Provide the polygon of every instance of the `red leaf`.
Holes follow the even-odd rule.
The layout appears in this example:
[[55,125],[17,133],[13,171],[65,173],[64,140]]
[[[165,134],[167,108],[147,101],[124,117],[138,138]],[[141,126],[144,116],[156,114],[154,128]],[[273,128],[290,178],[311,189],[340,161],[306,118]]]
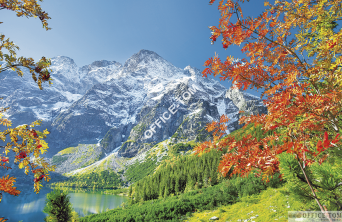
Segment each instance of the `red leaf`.
[[36,66],[35,70],[38,74],[41,70],[41,68],[37,67]]
[[327,148],[330,146],[330,141],[329,141],[327,132],[325,132],[324,135],[324,147]]
[[9,158],[7,157],[2,157],[1,161],[4,162],[8,162],[9,160]]
[[27,157],[27,155],[24,151],[20,153],[18,157],[19,158],[21,159]]
[[317,146],[317,150],[320,154],[321,150],[323,150],[322,141],[318,141]]
[[330,43],[328,43],[329,47],[328,48],[330,49],[334,47],[336,44],[337,46],[337,42],[333,42],[332,44]]
[[46,74],[42,76],[42,80],[44,81],[48,81],[50,77],[50,74],[48,73],[44,73]]
[[337,134],[335,138],[336,139],[334,139],[330,142],[334,143],[338,142],[341,138],[342,140],[342,136],[338,139],[337,137],[341,134]]
[[275,126],[270,127],[270,130],[275,130],[273,129],[277,128],[277,125],[273,125]]

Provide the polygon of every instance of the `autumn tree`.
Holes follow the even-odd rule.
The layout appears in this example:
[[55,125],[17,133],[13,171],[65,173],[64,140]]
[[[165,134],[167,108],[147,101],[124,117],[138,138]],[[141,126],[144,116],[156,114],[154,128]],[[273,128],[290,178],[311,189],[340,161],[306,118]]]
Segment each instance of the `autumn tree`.
[[[248,87],[266,90],[261,94],[261,100],[265,94],[267,98],[264,102],[268,109],[268,114],[246,116],[240,117],[239,124],[245,123],[244,129],[249,124],[254,123],[254,126],[261,126],[264,132],[273,131],[273,135],[268,135],[260,141],[248,134],[238,141],[229,136],[220,140],[225,129],[225,124],[228,120],[224,115],[220,118],[220,122],[213,122],[207,126],[207,131],[213,131],[214,140],[205,142],[195,147],[195,153],[200,155],[212,149],[222,149],[228,147],[228,152],[222,156],[219,169],[224,176],[233,168],[231,175],[247,175],[254,169],[258,169],[266,181],[274,173],[280,171],[278,155],[285,153],[292,154],[311,193],[310,197],[316,201],[321,211],[325,212],[321,201],[316,194],[317,189],[312,186],[312,182],[306,173],[306,169],[312,165],[319,166],[325,160],[334,158],[330,154],[340,149],[339,133],[342,128],[340,120],[342,92],[341,63],[341,47],[339,43],[342,37],[342,31],[334,32],[336,21],[341,20],[341,1],[313,0],[302,0],[289,2],[276,0],[273,6],[265,1],[265,6],[271,7],[255,19],[248,17],[244,19],[239,1],[227,0],[221,0],[218,7],[221,13],[221,17],[218,27],[214,26],[209,27],[212,32],[211,39],[213,44],[221,35],[223,48],[227,49],[231,45],[243,45],[242,50],[250,60],[243,59],[238,63],[231,55],[222,63],[217,54],[205,62],[206,67],[202,73],[206,78],[208,74],[221,75],[221,80],[229,79],[240,89],[246,90]],[[294,38],[290,39],[291,31],[294,27],[299,29]],[[340,178],[332,182],[335,188],[342,184]],[[236,19],[235,24],[231,21],[233,14]],[[216,0],[209,0],[212,5]],[[280,135],[283,139],[279,145]],[[310,57],[313,61],[309,62]]]
[[[55,166],[51,166],[39,155],[46,152],[48,146],[44,139],[49,132],[46,130],[40,132],[34,129],[34,127],[41,124],[41,121],[36,121],[29,125],[27,124],[11,128],[11,121],[4,117],[4,112],[10,108],[2,108],[0,111],[0,123],[8,128],[0,133],[0,139],[7,144],[0,147],[5,150],[0,156],[0,166],[10,170],[12,167],[6,166],[10,161],[8,154],[12,150],[15,154],[14,162],[20,169],[24,168],[26,176],[30,170],[34,175],[34,189],[37,194],[42,186],[41,181],[43,180],[50,181],[49,171],[54,171]],[[48,82],[51,84],[50,72],[47,68],[51,65],[51,61],[43,57],[36,63],[32,58],[17,57],[16,51],[20,48],[12,42],[9,38],[5,39],[5,34],[0,34],[0,61],[5,61],[0,67],[0,73],[11,69],[16,72],[19,76],[23,76],[22,68],[28,69],[38,87],[42,90],[42,82]],[[18,17],[26,16],[27,17],[38,17],[46,30],[49,30],[47,20],[51,18],[41,8],[37,1],[31,0],[0,0],[0,10],[9,10],[15,12]],[[19,195],[20,191],[13,187],[16,178],[7,176],[0,177],[0,202],[2,197],[2,192],[8,193],[12,195]],[[7,221],[3,218],[0,218],[0,221]]]

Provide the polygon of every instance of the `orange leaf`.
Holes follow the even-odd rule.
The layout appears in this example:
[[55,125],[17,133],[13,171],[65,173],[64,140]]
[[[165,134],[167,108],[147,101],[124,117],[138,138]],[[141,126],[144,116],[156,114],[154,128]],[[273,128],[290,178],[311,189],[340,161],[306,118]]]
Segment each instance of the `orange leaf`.
[[223,114],[220,118],[220,122],[228,122],[229,121],[229,117],[228,119],[227,116]]
[[203,76],[207,77],[207,74],[211,74],[212,72],[213,71],[209,68],[205,68],[202,72]]

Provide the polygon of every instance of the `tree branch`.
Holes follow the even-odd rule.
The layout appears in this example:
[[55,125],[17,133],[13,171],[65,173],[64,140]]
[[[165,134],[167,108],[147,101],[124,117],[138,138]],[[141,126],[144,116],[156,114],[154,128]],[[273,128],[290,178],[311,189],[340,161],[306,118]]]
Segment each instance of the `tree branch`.
[[315,191],[314,191],[308,178],[305,172],[298,159],[298,157],[296,154],[296,159],[305,177],[306,181],[306,182],[309,186],[313,195],[313,196],[320,208],[322,213],[324,213],[324,214],[329,220],[329,222],[333,222],[332,221],[329,215],[326,210],[325,211],[321,204],[317,196],[316,195]]
[[9,69],[13,67],[22,66],[28,68],[30,68],[22,65],[23,64],[15,64],[13,65],[7,66],[1,69],[0,68],[0,72],[7,71],[5,70]]

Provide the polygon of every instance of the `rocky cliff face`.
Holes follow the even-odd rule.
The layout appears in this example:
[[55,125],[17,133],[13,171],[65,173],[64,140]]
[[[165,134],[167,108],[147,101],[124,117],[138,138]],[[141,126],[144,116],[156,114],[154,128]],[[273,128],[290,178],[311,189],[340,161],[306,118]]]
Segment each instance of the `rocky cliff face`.
[[[204,78],[198,69],[188,66],[183,69],[174,66],[154,52],[146,50],[141,50],[126,61],[124,65],[114,61],[98,61],[86,66],[78,67],[72,59],[64,56],[59,56],[52,59],[52,70],[53,86],[44,86],[42,91],[36,86],[28,72],[24,70],[24,78],[19,78],[13,71],[7,71],[0,77],[2,84],[0,95],[5,98],[1,102],[2,107],[12,107],[7,114],[15,125],[30,123],[37,119],[43,119],[41,130],[46,128],[51,132],[46,140],[50,148],[47,156],[51,157],[63,149],[71,146],[76,147],[80,144],[100,144],[96,149],[100,157],[115,152],[121,157],[134,157],[139,152],[148,150],[156,144],[168,138],[172,138],[173,143],[191,141],[201,141],[210,139],[211,135],[204,130],[204,126],[214,120],[218,121],[221,114],[226,114],[229,119],[227,134],[242,127],[238,123],[240,110],[246,111],[250,114],[267,113],[267,109],[256,96],[242,92],[237,89],[227,89],[218,82],[209,78]],[[85,164],[88,160],[79,164]]]

